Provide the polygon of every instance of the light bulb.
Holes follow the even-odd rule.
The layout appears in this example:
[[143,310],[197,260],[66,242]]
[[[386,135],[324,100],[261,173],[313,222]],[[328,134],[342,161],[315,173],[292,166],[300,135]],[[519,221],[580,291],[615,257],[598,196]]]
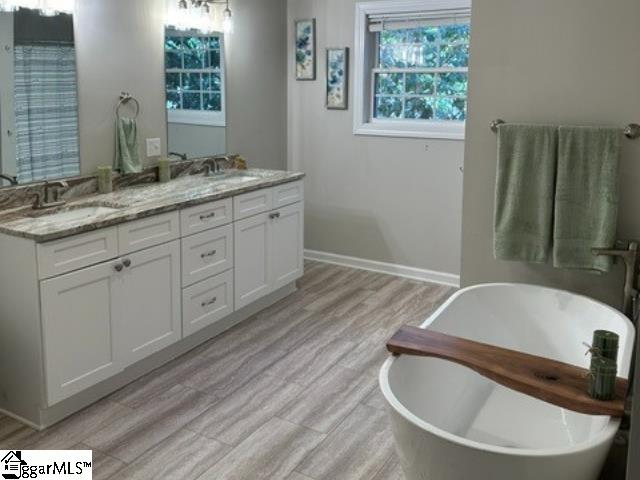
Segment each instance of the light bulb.
[[223,31],[226,33],[232,33],[233,31],[233,22],[232,13],[231,11],[228,7],[224,10],[223,15]]

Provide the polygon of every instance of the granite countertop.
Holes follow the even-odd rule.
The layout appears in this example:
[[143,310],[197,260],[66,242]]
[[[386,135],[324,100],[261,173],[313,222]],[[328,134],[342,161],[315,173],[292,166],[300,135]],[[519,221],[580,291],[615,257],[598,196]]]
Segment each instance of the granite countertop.
[[[219,177],[214,176],[192,175],[182,176],[165,183],[151,183],[121,189],[108,194],[96,194],[75,198],[61,207],[42,210],[34,210],[30,207],[26,207],[0,212],[0,232],[41,242],[54,240],[162,213],[169,212],[233,196],[252,191],[302,179],[305,174],[297,172],[252,169],[241,171],[232,170]],[[88,207],[106,207],[104,211],[74,219],[64,218],[53,214],[68,212]],[[257,179],[243,181],[241,177],[257,177]]]

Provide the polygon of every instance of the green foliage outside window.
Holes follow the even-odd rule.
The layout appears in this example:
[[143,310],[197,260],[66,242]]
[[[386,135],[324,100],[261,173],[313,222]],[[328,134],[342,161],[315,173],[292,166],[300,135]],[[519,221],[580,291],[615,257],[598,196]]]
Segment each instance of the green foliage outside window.
[[377,66],[374,70],[374,117],[381,119],[399,119],[461,121],[465,120],[467,99],[470,28],[470,24],[458,24],[428,27],[392,30],[385,30],[379,33]]

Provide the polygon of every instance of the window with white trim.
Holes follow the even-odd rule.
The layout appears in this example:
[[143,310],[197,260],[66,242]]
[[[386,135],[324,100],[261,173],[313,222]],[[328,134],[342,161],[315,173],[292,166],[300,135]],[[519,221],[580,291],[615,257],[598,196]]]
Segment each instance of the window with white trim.
[[165,42],[166,99],[169,122],[202,125],[225,126],[224,39],[223,34],[201,34],[193,32],[175,31],[167,30]]
[[468,1],[452,0],[393,0],[389,1],[361,2],[356,5],[356,47],[355,112],[354,133],[359,134],[460,139],[464,138],[464,123],[466,118],[470,32],[470,6]]

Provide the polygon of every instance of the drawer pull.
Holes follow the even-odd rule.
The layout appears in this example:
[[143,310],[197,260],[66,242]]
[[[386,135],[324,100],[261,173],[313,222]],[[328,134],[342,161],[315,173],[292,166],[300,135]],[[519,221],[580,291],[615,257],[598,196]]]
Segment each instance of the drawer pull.
[[114,265],[114,269],[118,272],[120,272],[124,269],[123,264],[119,263],[118,263]]
[[213,212],[205,215],[200,215],[200,220],[203,221],[208,219],[213,218],[217,215],[215,214],[217,213]]
[[212,250],[212,251],[204,253],[201,254],[201,258],[204,259],[208,257],[216,256],[217,250]]
[[128,259],[124,259],[123,262],[124,267],[128,268],[130,267],[132,262],[131,261],[131,260],[127,258]]
[[273,219],[280,218],[281,215],[280,212],[274,212],[276,213],[271,213],[269,216],[270,219]]
[[205,302],[202,302],[201,306],[204,307],[206,307],[215,304],[217,300],[217,297],[212,297],[214,298],[209,301]]

